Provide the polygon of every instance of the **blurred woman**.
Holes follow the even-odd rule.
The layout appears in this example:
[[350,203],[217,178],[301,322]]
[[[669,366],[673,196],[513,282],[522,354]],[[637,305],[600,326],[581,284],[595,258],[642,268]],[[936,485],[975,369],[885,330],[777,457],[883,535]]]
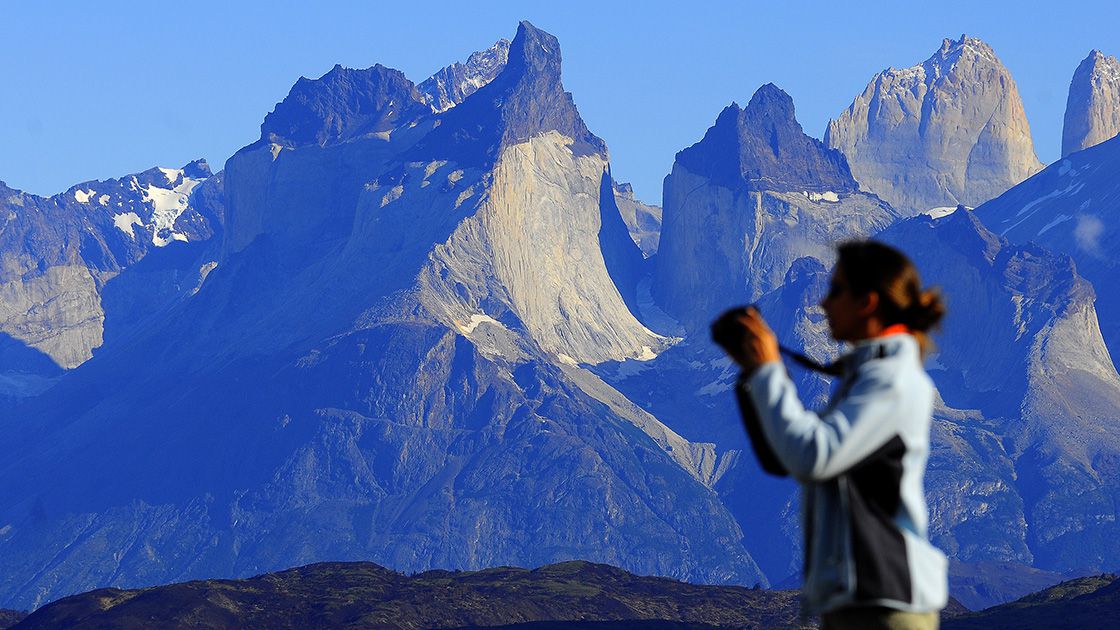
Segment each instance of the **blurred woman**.
[[947,602],[947,564],[945,556],[928,541],[923,478],[929,451],[931,415],[936,391],[921,362],[930,345],[927,332],[940,321],[946,310],[937,292],[923,289],[916,268],[902,253],[882,243],[867,241],[841,244],[828,293],[822,303],[833,338],[853,346],[836,364],[841,377],[827,407],[818,413],[805,409],[781,362],[777,338],[755,308],[731,312],[716,323],[723,328],[716,338],[742,369],[738,392],[753,404],[756,440],[761,437],[778,465],[801,483],[805,545],[803,599],[808,611],[821,614],[824,629],[938,628],[938,612]]

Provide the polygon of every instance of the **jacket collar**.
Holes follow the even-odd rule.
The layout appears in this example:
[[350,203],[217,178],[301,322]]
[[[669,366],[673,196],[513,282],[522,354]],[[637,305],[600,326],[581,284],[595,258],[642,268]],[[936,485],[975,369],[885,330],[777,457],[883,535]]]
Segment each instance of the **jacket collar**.
[[905,353],[917,354],[917,341],[910,333],[890,331],[890,334],[863,340],[855,343],[847,354],[843,355],[840,359],[844,367],[845,376],[852,374],[863,364],[871,360],[880,359]]

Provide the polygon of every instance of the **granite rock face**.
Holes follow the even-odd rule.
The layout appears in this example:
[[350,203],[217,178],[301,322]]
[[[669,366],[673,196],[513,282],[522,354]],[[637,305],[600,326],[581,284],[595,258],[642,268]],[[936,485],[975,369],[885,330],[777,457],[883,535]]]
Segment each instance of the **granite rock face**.
[[[183,246],[199,254],[196,244],[208,241],[222,230],[222,175],[214,176],[203,159],[178,169],[157,168],[118,179],[82,183],[52,197],[41,197],[0,186],[0,333],[33,354],[39,353],[64,370],[74,368],[90,358],[94,349],[102,346],[107,312],[118,305],[104,303],[105,286],[151,253],[171,247],[177,258]],[[203,262],[192,259],[165,275],[169,286],[147,288],[149,310],[166,297],[187,293],[198,285]],[[4,362],[3,372],[27,368],[23,361]]]
[[471,54],[465,63],[456,62],[442,69],[417,86],[419,90],[435,112],[443,112],[457,105],[480,88],[494,79],[504,67],[508,58],[510,42],[503,38],[488,49]]
[[[226,163],[227,223],[220,259],[197,294],[145,329],[115,344],[1,421],[11,449],[22,454],[0,465],[0,600],[27,607],[97,586],[149,584],[201,577],[244,576],[325,559],[367,559],[404,571],[548,563],[579,556],[640,571],[705,582],[768,583],[744,546],[743,533],[714,490],[722,464],[712,445],[686,439],[594,375],[586,365],[610,359],[648,359],[672,341],[641,326],[613,281],[631,255],[641,258],[614,204],[605,147],[584,126],[562,85],[556,39],[523,22],[501,73],[458,105],[442,113],[388,114],[379,90],[361,91],[370,102],[318,94],[309,127],[283,126],[299,133],[263,136]],[[327,124],[335,111],[358,112],[370,124]]]
[[632,239],[639,247],[644,258],[649,259],[657,252],[659,242],[662,218],[662,207],[644,203],[635,198],[632,187],[629,183],[620,183],[614,182],[614,198]]
[[1117,552],[1115,461],[1120,457],[1120,381],[1098,327],[1093,286],[1079,276],[1070,257],[1051,253],[1034,244],[1015,245],[987,230],[974,213],[960,210],[943,218],[917,217],[887,229],[879,237],[911,254],[927,282],[946,288],[950,309],[928,367],[947,407],[970,411],[963,415],[941,411],[940,429],[946,440],[935,447],[930,474],[930,495],[936,519],[935,540],[963,560],[1012,560],[1059,572],[1108,567]]
[[837,151],[827,149],[817,140],[806,135],[796,120],[792,98],[774,84],[765,84],[757,90],[744,109],[734,103],[724,109],[700,142],[678,153],[676,162],[690,172],[707,174],[716,184],[729,188],[742,186],[751,191],[836,193],[845,194],[855,192],[858,187],[843,156]]
[[976,214],[995,232],[1014,243],[1038,243],[1050,250],[1068,255],[1075,261],[1078,273],[1090,281],[1096,290],[1096,308],[1100,315],[1101,330],[1114,363],[1120,352],[1120,266],[1109,247],[1120,237],[1120,186],[1115,175],[1120,166],[1120,139],[1113,138],[1095,146],[1069,155],[1028,180],[976,209]]
[[780,286],[793,261],[806,255],[829,263],[834,242],[871,234],[891,223],[898,215],[880,199],[859,191],[842,154],[805,135],[795,119],[791,97],[770,84],[759,89],[744,110],[733,104],[724,110],[700,142],[678,153],[673,169],[665,181],[663,220],[652,295],[663,310],[689,327],[706,325],[719,311],[735,303],[747,303]]
[[1114,56],[1107,56],[1099,50],[1093,50],[1078,66],[1071,80],[1063,128],[1062,156],[1093,146],[1110,139],[1120,133],[1120,61]]
[[828,124],[824,143],[843,152],[861,188],[874,193],[905,214],[915,214],[941,207],[978,206],[1037,172],[1042,166],[1035,154],[1029,126],[1014,80],[987,43],[964,35],[958,40],[945,39],[940,49],[920,65],[902,69],[891,68],[877,74],[847,110]]

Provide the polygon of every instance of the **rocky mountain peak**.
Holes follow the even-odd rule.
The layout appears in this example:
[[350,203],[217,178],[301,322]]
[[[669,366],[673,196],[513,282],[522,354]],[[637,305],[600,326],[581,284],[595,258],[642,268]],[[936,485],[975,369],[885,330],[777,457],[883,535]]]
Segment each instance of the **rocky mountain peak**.
[[196,179],[204,179],[213,176],[212,171],[204,157],[190,162],[181,168],[185,177]]
[[757,120],[759,124],[768,125],[774,128],[794,127],[800,132],[802,128],[796,120],[793,100],[789,95],[772,83],[767,83],[756,90],[744,111],[744,117],[746,121],[753,122]]
[[932,56],[920,64],[904,69],[889,68],[875,75],[864,90],[838,118],[829,122],[824,141],[829,147],[842,150],[858,182],[900,210],[911,214],[962,204],[974,208],[1042,169],[1035,153],[1029,127],[1014,80],[987,43],[963,34],[959,40],[945,39]]
[[367,69],[350,69],[337,64],[319,79],[300,78],[288,94],[265,119],[262,125],[262,141],[288,146],[325,145],[339,143],[373,133],[384,132],[430,111],[414,84],[399,71],[377,64]]
[[929,61],[942,60],[952,63],[964,58],[970,58],[999,64],[999,62],[992,47],[981,39],[962,34],[960,38],[956,40],[945,38],[939,51]]
[[793,262],[807,256],[831,264],[833,253],[829,243],[868,236],[897,218],[897,214],[878,198],[860,192],[843,154],[806,135],[797,121],[791,96],[770,83],[758,89],[744,109],[733,103],[724,109],[701,141],[678,153],[673,168],[664,185],[664,215],[651,293],[660,308],[693,331],[706,326],[713,316],[732,302],[753,301],[781,285]]
[[1064,122],[1062,156],[1096,145],[1117,135],[1120,131],[1120,61],[1114,56],[1108,56],[1098,50],[1092,50],[1076,69],[1070,85]]
[[467,97],[494,79],[506,65],[509,52],[510,42],[503,38],[488,49],[472,53],[464,63],[454,63],[442,69],[420,84],[418,88],[435,112],[443,112],[459,104]]
[[509,48],[507,62],[496,77],[460,104],[447,112],[440,126],[421,142],[416,151],[420,154],[452,160],[464,165],[480,165],[495,159],[501,147],[519,143],[550,131],[555,131],[572,140],[572,151],[577,155],[606,154],[606,144],[589,131],[579,114],[570,93],[564,91],[561,79],[562,59],[559,43],[556,37],[523,20]]
[[806,135],[796,119],[793,99],[774,84],[766,84],[758,89],[743,110],[735,102],[725,108],[700,142],[677,154],[677,162],[693,173],[707,175],[721,185],[732,189],[744,184],[749,190],[833,192],[843,193],[856,191],[858,187],[842,154],[827,148],[819,141]]
[[521,21],[514,39],[510,47],[508,63],[510,67],[521,73],[535,72],[545,74],[559,83],[562,59],[558,39],[551,34],[537,28],[527,21]]

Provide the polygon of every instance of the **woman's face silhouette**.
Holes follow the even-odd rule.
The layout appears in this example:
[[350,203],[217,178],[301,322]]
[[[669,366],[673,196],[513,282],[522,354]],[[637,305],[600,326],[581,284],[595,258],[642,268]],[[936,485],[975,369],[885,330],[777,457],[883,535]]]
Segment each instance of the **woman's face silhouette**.
[[874,334],[874,326],[877,321],[873,321],[878,303],[878,295],[874,292],[861,296],[854,295],[842,269],[838,265],[833,272],[828,293],[820,303],[825,312],[833,338],[838,341],[856,341],[868,338]]

